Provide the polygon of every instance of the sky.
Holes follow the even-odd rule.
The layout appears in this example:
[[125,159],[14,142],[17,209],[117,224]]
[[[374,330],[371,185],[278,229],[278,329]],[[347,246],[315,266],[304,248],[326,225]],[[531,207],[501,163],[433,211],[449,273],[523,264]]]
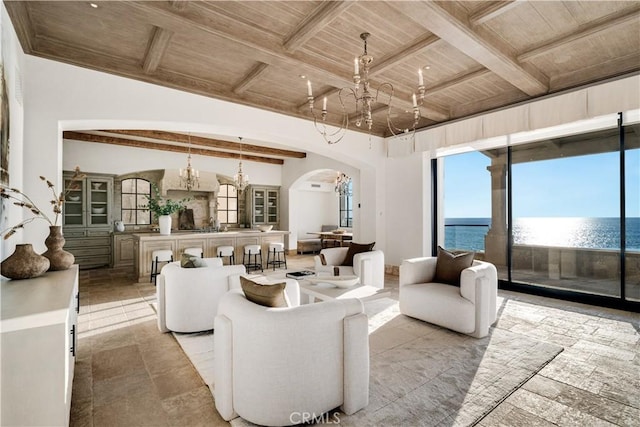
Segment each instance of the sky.
[[[619,217],[619,154],[615,152],[516,164],[513,167],[513,200],[514,218],[525,217]],[[478,152],[445,157],[444,202],[445,218],[460,218],[491,217],[491,190],[490,174],[486,168],[490,163],[490,158]],[[626,151],[626,203],[627,217],[640,217],[640,148]]]

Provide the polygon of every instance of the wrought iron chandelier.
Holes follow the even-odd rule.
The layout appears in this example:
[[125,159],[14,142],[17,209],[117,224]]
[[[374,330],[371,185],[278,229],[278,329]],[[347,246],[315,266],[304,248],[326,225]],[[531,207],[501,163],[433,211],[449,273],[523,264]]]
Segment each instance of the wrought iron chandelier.
[[240,159],[239,163],[238,172],[234,176],[234,183],[240,193],[249,185],[249,176],[243,173],[242,168],[242,137],[239,137],[240,143]]
[[182,186],[186,187],[187,191],[191,191],[196,185],[199,189],[199,178],[200,174],[198,170],[192,168],[191,163],[191,155],[190,151],[191,147],[191,143],[190,134],[188,136],[188,146],[187,169],[179,169],[179,174],[181,181]]
[[349,190],[349,185],[351,181],[351,178],[345,174],[341,172],[337,172],[334,191],[340,196],[347,194]]
[[[358,128],[364,123],[370,134],[373,123],[373,104],[380,102],[387,101],[387,126],[392,135],[407,134],[415,131],[421,117],[420,108],[424,102],[425,90],[422,69],[418,70],[418,98],[414,92],[412,95],[413,122],[410,128],[400,128],[393,124],[391,116],[391,103],[394,93],[393,84],[386,82],[382,83],[375,91],[375,97],[369,79],[369,71],[374,58],[367,51],[367,39],[371,33],[365,32],[359,35],[364,43],[364,53],[354,59],[354,72],[353,77],[354,87],[344,87],[339,89],[338,95],[342,111],[342,120],[340,125],[335,131],[331,132],[327,129],[326,121],[327,113],[327,97],[323,97],[323,104],[320,123],[314,108],[314,99],[311,82],[307,79],[307,98],[316,129],[324,138],[327,143],[332,144],[339,142],[345,136],[351,117]],[[355,102],[355,111],[347,112],[344,102],[351,96]]]

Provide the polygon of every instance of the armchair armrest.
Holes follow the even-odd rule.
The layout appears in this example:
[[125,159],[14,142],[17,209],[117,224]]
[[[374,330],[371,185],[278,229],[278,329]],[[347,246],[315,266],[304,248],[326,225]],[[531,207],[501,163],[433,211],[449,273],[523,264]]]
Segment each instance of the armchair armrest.
[[379,250],[372,251],[355,254],[353,258],[353,269],[355,274],[360,277],[360,283],[364,285],[375,286],[373,287],[384,288],[384,253]]
[[432,282],[435,275],[437,257],[421,257],[419,258],[415,258],[403,260],[399,272],[399,286],[411,284],[424,283]]
[[476,307],[475,330],[472,336],[480,337],[486,336],[490,325],[494,323],[497,318],[497,270],[493,264],[475,260],[472,266],[463,270],[461,274],[460,293],[462,297],[473,303]]

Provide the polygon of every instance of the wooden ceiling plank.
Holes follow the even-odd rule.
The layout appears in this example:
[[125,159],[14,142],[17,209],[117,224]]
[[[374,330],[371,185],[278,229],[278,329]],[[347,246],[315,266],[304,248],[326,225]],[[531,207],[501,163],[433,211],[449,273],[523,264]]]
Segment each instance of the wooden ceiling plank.
[[143,69],[146,74],[153,74],[157,69],[169,45],[173,32],[159,27],[155,27],[143,63]]
[[334,1],[324,2],[312,13],[299,23],[299,24],[284,40],[283,45],[284,49],[289,52],[295,51],[313,37],[332,21],[356,3],[356,1]]
[[469,16],[469,21],[472,26],[481,25],[497,17],[523,3],[523,0],[510,0],[506,1],[497,1],[478,11]]
[[260,62],[255,66],[244,76],[240,82],[233,87],[232,91],[237,94],[242,94],[254,84],[259,79],[260,75],[264,73],[268,67],[268,64]]
[[538,71],[531,68],[526,68],[517,62],[507,45],[497,40],[489,40],[486,31],[483,37],[477,32],[473,31],[465,21],[469,21],[463,16],[456,16],[451,12],[445,9],[446,3],[437,3],[429,1],[422,1],[418,7],[415,2],[395,2],[389,4],[406,15],[407,19],[411,19],[489,69],[514,86],[532,97],[548,92],[548,78]]
[[189,3],[190,0],[169,0],[169,5],[176,10],[181,11],[185,9]]
[[426,90],[427,95],[448,90],[458,85],[463,84],[475,79],[480,78],[487,75],[491,73],[491,71],[485,68],[477,68],[472,70],[461,75],[454,76],[454,77],[448,80],[433,86],[427,87]]
[[370,76],[374,76],[381,73],[390,68],[400,64],[418,54],[421,53],[432,45],[440,40],[440,38],[434,35],[430,34],[429,35],[402,47],[398,52],[393,55],[383,59],[378,63],[372,66],[370,70]]
[[25,54],[34,54],[33,45],[35,38],[35,33],[31,19],[28,6],[28,2],[9,1],[3,2],[11,19],[11,21],[19,40],[22,48]]
[[517,56],[517,61],[522,62],[529,61],[542,55],[547,54],[556,49],[564,47],[570,43],[587,38],[628,23],[637,22],[640,18],[639,14],[640,8],[640,4],[635,6],[592,22],[587,26],[585,26],[582,30],[558,37],[543,44],[524,52]]
[[[160,143],[156,143],[126,139],[102,135],[98,135],[72,131],[65,131],[62,138],[72,140],[95,143],[99,143],[131,147],[182,153],[189,153],[189,147],[172,145]],[[284,160],[250,155],[203,149],[191,147],[191,153],[204,156],[237,159],[262,163],[281,165],[284,164]]]
[[242,151],[244,153],[255,153],[294,158],[305,158],[307,153],[296,151],[273,148],[244,143],[239,143],[198,136],[166,131],[152,130],[128,130],[114,129],[108,130],[99,130],[100,132],[146,138],[165,141],[178,142],[188,144],[190,141],[192,145],[199,145],[214,148]]

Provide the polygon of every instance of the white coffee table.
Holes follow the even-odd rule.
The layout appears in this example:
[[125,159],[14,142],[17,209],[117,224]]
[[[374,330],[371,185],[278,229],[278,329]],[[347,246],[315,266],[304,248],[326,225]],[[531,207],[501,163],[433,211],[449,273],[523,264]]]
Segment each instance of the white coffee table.
[[357,298],[364,302],[376,299],[390,296],[390,290],[377,288],[373,286],[358,284],[348,288],[339,288],[326,283],[313,284],[304,279],[298,279],[301,294],[307,295],[310,303],[314,303],[316,299],[324,301],[328,300],[350,298]]

